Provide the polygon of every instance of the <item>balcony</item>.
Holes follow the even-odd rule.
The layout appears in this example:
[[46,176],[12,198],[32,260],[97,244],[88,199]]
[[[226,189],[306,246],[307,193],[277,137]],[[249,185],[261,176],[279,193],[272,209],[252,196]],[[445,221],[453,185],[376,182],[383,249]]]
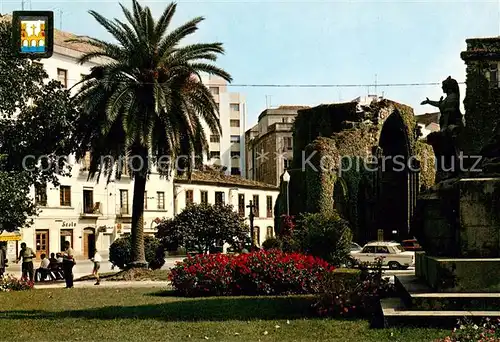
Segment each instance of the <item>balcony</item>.
[[121,205],[116,207],[116,215],[119,217],[131,217],[132,213],[130,206],[126,205]]
[[94,203],[80,203],[80,217],[95,218],[102,215],[101,204],[100,202],[96,202]]

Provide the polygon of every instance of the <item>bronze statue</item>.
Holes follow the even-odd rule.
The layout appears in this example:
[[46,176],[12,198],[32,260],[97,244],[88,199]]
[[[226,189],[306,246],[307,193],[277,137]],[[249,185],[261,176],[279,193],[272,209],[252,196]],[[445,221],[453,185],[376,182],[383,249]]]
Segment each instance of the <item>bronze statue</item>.
[[439,120],[440,130],[443,132],[447,130],[449,131],[463,127],[463,116],[460,110],[460,94],[458,82],[450,76],[442,82],[442,86],[443,92],[447,95],[444,100],[442,96],[439,101],[432,101],[427,98],[420,104],[422,105],[429,104],[439,108],[440,112],[440,116]]
[[440,112],[439,122],[440,126],[440,132],[433,132],[427,136],[427,142],[433,147],[436,158],[436,182],[456,176],[459,170],[458,155],[458,149],[456,145],[457,137],[464,127],[463,116],[460,110],[460,95],[458,82],[450,77],[442,82],[442,91],[446,94],[446,98],[441,97],[440,101],[434,101],[427,99],[422,102],[421,105],[429,104],[439,108]]

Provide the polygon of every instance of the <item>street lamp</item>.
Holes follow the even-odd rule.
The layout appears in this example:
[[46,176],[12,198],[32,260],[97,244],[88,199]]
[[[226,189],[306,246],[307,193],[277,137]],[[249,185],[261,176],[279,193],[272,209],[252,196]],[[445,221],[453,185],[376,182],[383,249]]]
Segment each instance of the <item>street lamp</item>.
[[287,216],[289,216],[289,191],[290,175],[287,171],[286,169],[283,175],[283,181],[286,182],[287,186],[286,194],[287,196]]

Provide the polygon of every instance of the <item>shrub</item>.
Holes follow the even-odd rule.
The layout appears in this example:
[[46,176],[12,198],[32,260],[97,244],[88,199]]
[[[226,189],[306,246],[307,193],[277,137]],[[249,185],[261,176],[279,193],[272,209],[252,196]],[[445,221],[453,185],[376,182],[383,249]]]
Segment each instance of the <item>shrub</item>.
[[273,237],[266,239],[262,244],[262,248],[265,250],[276,249],[280,249],[282,248],[282,244],[281,241],[276,238],[271,238]]
[[335,212],[329,214],[319,213],[313,213],[301,214],[297,220],[297,226],[293,232],[293,240],[299,242],[301,251],[321,258],[336,266],[343,264],[348,260],[350,253],[350,245],[352,238],[352,234],[347,221],[343,219]]
[[484,318],[481,323],[477,324],[469,320],[459,320],[456,327],[453,330],[450,336],[437,340],[439,342],[475,342],[479,341],[486,342],[496,342],[500,341],[500,318],[491,319],[489,318]]
[[183,247],[188,251],[198,251],[198,253],[206,253],[215,247],[221,247],[224,243],[228,243],[231,247],[237,247],[248,242],[250,229],[245,223],[245,219],[239,216],[230,205],[193,204],[188,206],[179,214],[172,219],[165,220],[158,225],[157,230],[156,237],[160,239],[165,247],[170,251]]
[[5,275],[2,277],[0,277],[0,291],[10,292],[11,291],[23,291],[33,289],[34,285],[33,281],[24,280],[22,279],[18,279],[10,275]]
[[[111,244],[109,252],[109,259],[111,263],[121,269],[125,269],[132,260],[131,255],[131,236],[126,236],[128,237],[119,238]],[[162,245],[160,241],[154,237],[150,236],[146,236],[144,240],[145,244],[145,257],[150,269],[157,269],[162,267],[165,262],[165,253]]]
[[271,250],[235,255],[214,254],[189,257],[172,268],[170,278],[173,286],[181,295],[194,296],[261,295],[298,294],[314,293],[318,292],[325,273],[335,269],[326,262],[318,258],[295,253],[286,253],[276,250]]
[[380,258],[377,262],[377,269],[373,272],[369,272],[366,267],[361,270],[341,269],[336,270],[326,275],[322,286],[322,290],[316,302],[313,306],[320,315],[345,316],[352,316],[361,317],[372,315],[377,309],[380,298],[391,296],[394,292],[394,286],[389,283],[389,278],[382,278],[382,261]]

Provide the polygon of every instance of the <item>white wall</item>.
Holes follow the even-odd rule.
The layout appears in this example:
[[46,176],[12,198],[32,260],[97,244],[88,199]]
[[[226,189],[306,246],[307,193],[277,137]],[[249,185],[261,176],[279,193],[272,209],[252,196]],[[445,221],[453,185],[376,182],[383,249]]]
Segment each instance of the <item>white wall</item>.
[[[251,189],[235,186],[234,187],[226,186],[190,184],[175,182],[176,205],[177,213],[181,212],[186,206],[186,190],[193,190],[193,199],[194,203],[201,203],[201,191],[208,191],[208,203],[215,204],[215,192],[224,192],[225,203],[233,205],[235,211],[238,212],[238,195],[242,193],[245,197],[245,215],[247,223],[249,224],[248,216],[249,214],[249,208],[246,207],[255,194],[259,196],[259,212],[254,219],[254,227],[260,227],[260,232],[259,243],[262,244],[267,237],[267,227],[274,227],[274,205],[279,193],[279,190],[267,190]],[[271,196],[272,200],[271,217],[267,217],[267,196]]]

